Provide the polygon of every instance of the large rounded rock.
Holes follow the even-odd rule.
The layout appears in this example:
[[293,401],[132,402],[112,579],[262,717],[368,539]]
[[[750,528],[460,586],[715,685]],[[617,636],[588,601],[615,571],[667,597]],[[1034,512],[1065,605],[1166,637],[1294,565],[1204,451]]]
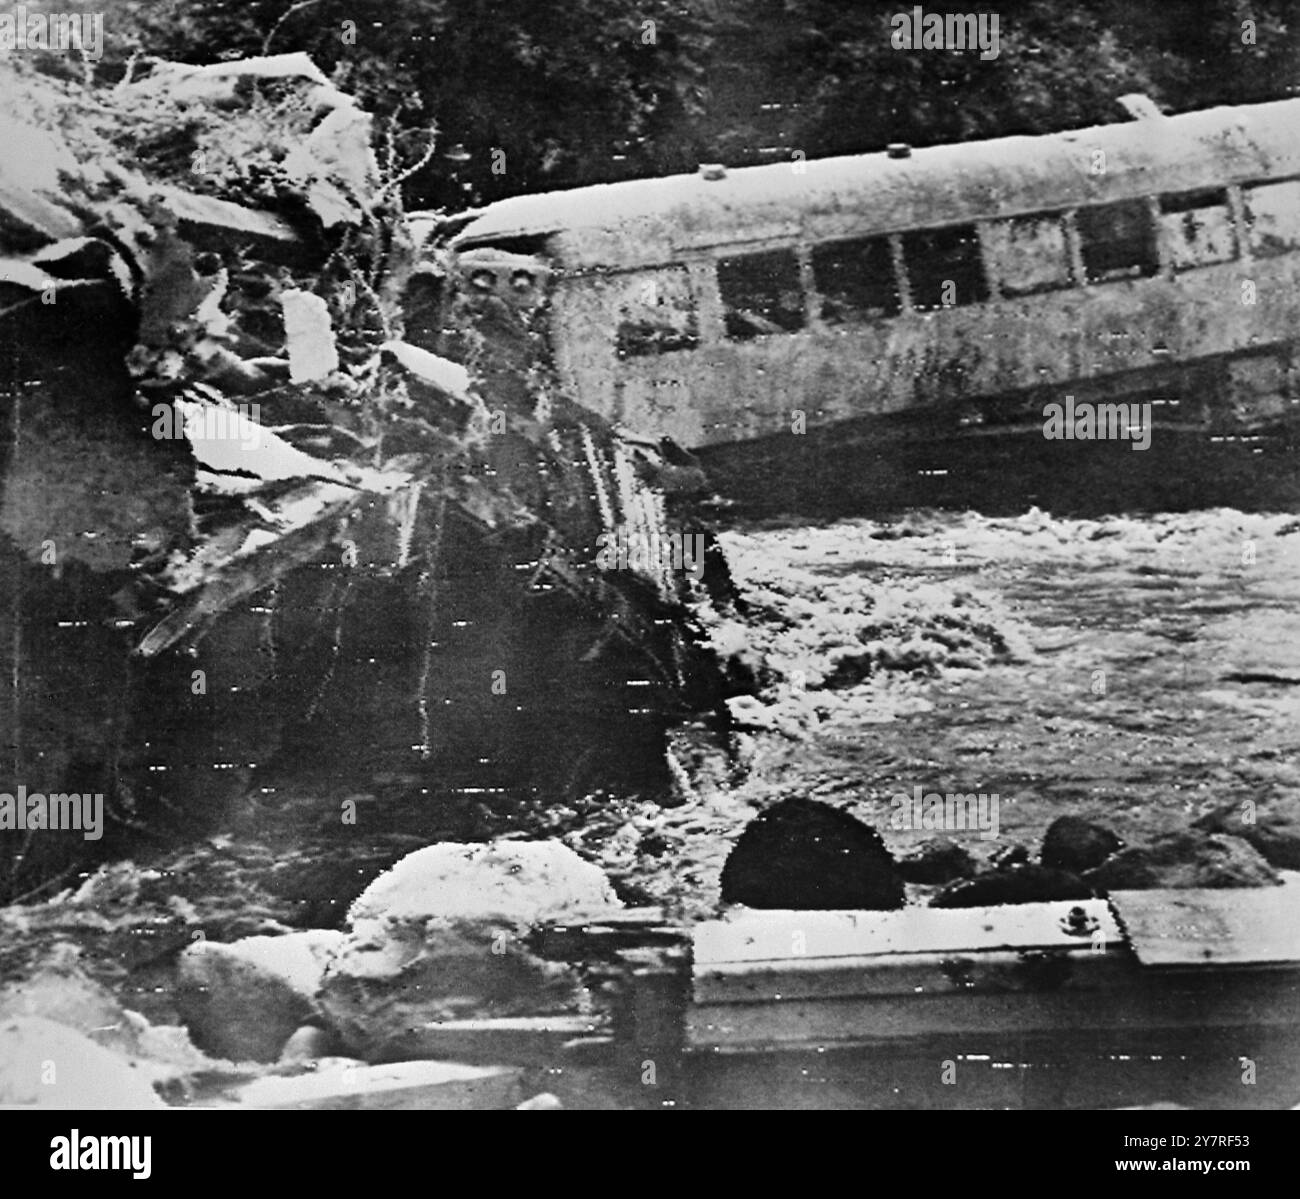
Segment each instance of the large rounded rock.
[[317,1016],[315,996],[328,963],[346,939],[342,932],[316,929],[276,936],[255,936],[231,943],[200,941],[186,949],[180,958],[176,1005],[196,1045],[207,1053],[233,1061],[275,1062],[294,1031]]
[[813,799],[793,798],[779,802],[758,816],[746,827],[727,858],[721,877],[721,894],[724,902],[744,904],[752,908],[814,910],[849,909],[890,909],[900,907],[904,899],[903,878],[879,834],[850,815]]
[[379,921],[389,925],[442,920],[486,920],[525,927],[539,920],[622,907],[603,872],[557,841],[502,841],[491,843],[442,843],[409,854],[373,882],[352,905],[348,916],[351,927],[358,931],[369,921]]
[[1076,816],[1062,816],[1053,821],[1045,835],[1040,856],[1041,864],[1046,867],[1072,871],[1079,873],[1101,865],[1109,857],[1123,847],[1123,841],[1107,828]]
[[122,1056],[98,1044],[76,1030],[40,1017],[18,1017],[0,1023],[0,1106],[16,1105],[53,1109],[108,1110],[165,1108],[144,1071]]
[[523,938],[538,923],[571,921],[622,906],[601,871],[558,842],[506,842],[487,844],[440,844],[411,854],[378,879],[353,903],[348,940],[327,969],[318,1001],[329,1022],[351,1052],[371,1061],[423,1055],[419,1034],[425,1025],[445,1019],[546,1014],[580,1010],[585,999],[579,975],[567,966],[543,960],[530,953]]
[[1120,851],[1099,867],[1086,873],[1085,878],[1096,887],[1108,890],[1128,890],[1178,888],[1223,888],[1274,885],[1281,879],[1258,851],[1241,839],[1233,836],[1211,835],[1195,830],[1160,835],[1144,846],[1134,846]]

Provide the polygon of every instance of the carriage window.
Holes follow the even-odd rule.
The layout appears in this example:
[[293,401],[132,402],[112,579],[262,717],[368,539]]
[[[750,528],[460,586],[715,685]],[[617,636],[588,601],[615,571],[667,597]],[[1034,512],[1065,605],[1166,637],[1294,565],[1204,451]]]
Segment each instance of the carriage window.
[[1226,191],[1212,190],[1163,196],[1160,200],[1160,220],[1172,258],[1174,269],[1181,270],[1231,261],[1235,257],[1236,243]]
[[619,357],[644,356],[697,347],[699,338],[695,305],[687,272],[683,267],[623,276],[616,281],[618,318],[616,347]]
[[793,251],[781,250],[721,259],[718,263],[718,280],[723,304],[726,336],[734,340],[745,340],[768,334],[800,330],[805,325],[805,309],[797,259]]
[[989,297],[982,267],[978,237],[974,225],[908,232],[903,238],[903,256],[911,290],[912,307],[921,310],[982,302]]
[[1096,283],[1155,275],[1159,266],[1155,232],[1148,203],[1144,200],[1134,200],[1077,210],[1077,221],[1086,281]]
[[902,306],[892,261],[888,237],[875,237],[835,242],[817,246],[812,249],[812,264],[816,288],[821,298],[821,319],[831,325],[849,324],[897,314]]
[[992,222],[984,229],[985,239],[1003,293],[1008,296],[1026,295],[1071,286],[1070,261],[1065,231],[1060,215],[1043,215],[1018,217]]
[[1300,181],[1293,180],[1280,183],[1248,188],[1244,193],[1248,226],[1252,229],[1253,248],[1255,255],[1262,258],[1300,250]]

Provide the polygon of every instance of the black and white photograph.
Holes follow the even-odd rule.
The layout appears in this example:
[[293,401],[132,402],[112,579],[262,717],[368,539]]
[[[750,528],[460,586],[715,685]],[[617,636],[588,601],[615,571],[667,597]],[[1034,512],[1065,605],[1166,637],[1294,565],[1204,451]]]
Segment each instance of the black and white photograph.
[[[1300,1108],[1300,0],[1024,0],[998,8],[824,0],[0,0],[0,1107],[55,1130],[22,1141],[33,1170],[173,1181],[166,1143],[217,1135],[209,1110],[286,1137],[283,1111],[873,1111],[901,1143],[930,1111],[1040,1112],[1045,1138],[1075,1131],[1099,1180],[1127,1172],[1250,1173],[1271,1112]],[[353,1117],[313,1117],[295,1136],[330,1141]]]

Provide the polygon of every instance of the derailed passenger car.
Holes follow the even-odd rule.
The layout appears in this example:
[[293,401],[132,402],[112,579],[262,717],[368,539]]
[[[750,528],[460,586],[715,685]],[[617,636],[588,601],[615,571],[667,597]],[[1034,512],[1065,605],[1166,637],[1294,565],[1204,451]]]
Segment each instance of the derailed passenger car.
[[1300,99],[1146,119],[1062,133],[776,165],[621,183],[510,199],[484,209],[447,240],[452,264],[474,286],[528,292],[534,282],[489,269],[493,254],[532,255],[549,278],[546,327],[559,380],[583,404],[630,429],[696,449],[737,446],[894,414],[925,412],[966,430],[1043,422],[1046,402],[1148,401],[1156,427],[1242,432],[1287,422],[1296,410],[1293,351],[1300,306]]

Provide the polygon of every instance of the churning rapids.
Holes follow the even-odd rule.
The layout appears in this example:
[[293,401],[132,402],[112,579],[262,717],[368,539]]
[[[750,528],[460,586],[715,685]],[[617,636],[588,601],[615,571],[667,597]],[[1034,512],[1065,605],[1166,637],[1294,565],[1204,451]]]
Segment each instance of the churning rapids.
[[[608,867],[662,901],[692,882],[710,899],[727,849],[754,802],[776,793],[813,795],[847,806],[901,852],[933,833],[891,827],[891,797],[901,792],[994,793],[1000,796],[1000,842],[1034,843],[1057,815],[1072,814],[1102,821],[1130,842],[1182,827],[1212,806],[1293,792],[1300,780],[1300,518],[1222,510],[1078,520],[1031,513],[1010,518],[919,512],[892,523],[853,521],[824,526],[741,530],[723,537],[738,582],[751,596],[755,637],[785,680],[770,689],[773,702],[741,712],[756,727],[749,750],[749,781],[733,792],[662,814],[660,833],[681,842],[661,859],[638,856],[630,829],[598,844]],[[962,843],[978,858],[999,848],[972,833]]]

